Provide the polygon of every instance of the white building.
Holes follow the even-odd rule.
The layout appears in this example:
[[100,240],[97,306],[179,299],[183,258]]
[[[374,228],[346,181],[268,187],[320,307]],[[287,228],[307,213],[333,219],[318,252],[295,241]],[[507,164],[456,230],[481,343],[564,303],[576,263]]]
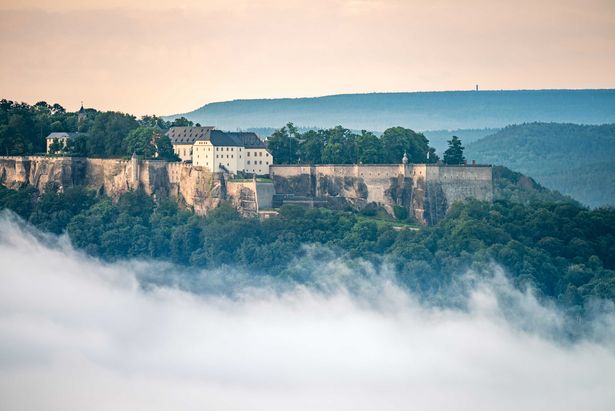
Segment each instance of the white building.
[[242,172],[260,175],[269,175],[269,167],[273,162],[273,158],[267,149],[265,144],[255,133],[247,132],[227,132],[216,130],[211,127],[172,127],[167,133],[173,145],[175,151],[183,161],[192,161],[193,165],[206,168],[213,172],[226,171],[232,174]]
[[192,161],[192,152],[193,146],[197,138],[203,138],[206,134],[215,127],[207,126],[205,127],[171,127],[167,133],[172,143],[175,153],[179,156],[182,161]]
[[56,141],[60,144],[60,148],[59,152],[64,152],[69,143],[69,141],[77,137],[79,133],[71,132],[51,132],[46,138],[46,145],[47,153],[50,153],[52,144]]

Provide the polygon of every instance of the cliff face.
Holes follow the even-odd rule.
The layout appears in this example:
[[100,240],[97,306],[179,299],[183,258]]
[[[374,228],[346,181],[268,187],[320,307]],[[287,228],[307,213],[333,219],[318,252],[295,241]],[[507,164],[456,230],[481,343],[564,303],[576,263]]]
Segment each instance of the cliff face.
[[434,224],[443,218],[451,205],[455,202],[470,198],[488,201],[492,201],[492,168],[484,166],[395,165],[339,165],[291,166],[273,165],[269,170],[274,183],[278,203],[301,203],[309,205],[326,205],[330,207],[341,208],[349,205],[360,208],[370,203],[381,205],[392,215],[394,206],[403,207],[420,222],[426,224]]
[[434,224],[442,219],[453,203],[468,198],[492,201],[492,168],[487,166],[391,165],[364,165],[270,166],[270,173],[273,183],[227,180],[223,174],[182,163],[169,163],[162,161],[75,158],[63,157],[34,157],[0,157],[0,184],[13,188],[22,185],[31,185],[42,191],[48,182],[54,182],[63,187],[86,186],[114,198],[129,190],[142,189],[156,199],[172,198],[201,215],[216,207],[224,200],[228,200],[245,216],[255,216],[263,208],[277,207],[284,203],[325,206],[338,209],[350,206],[360,209],[371,203],[382,205],[391,215],[395,206],[403,207],[419,221],[425,224]]
[[157,199],[169,197],[190,208],[199,214],[206,214],[209,209],[217,207],[221,200],[226,197],[223,181],[220,175],[200,168],[178,163],[170,163],[159,161],[75,158],[63,157],[54,158],[44,157],[0,157],[0,184],[13,188],[23,185],[31,185],[42,191],[48,182],[55,182],[62,187],[87,186],[99,193],[115,198],[127,191],[141,188],[147,193]]

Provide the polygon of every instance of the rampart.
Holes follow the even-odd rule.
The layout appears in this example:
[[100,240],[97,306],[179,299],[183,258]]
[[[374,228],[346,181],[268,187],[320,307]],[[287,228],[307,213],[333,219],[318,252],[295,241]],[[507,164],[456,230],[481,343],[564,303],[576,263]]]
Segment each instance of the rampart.
[[396,165],[274,165],[269,168],[273,183],[231,180],[224,173],[213,173],[203,168],[183,163],[169,163],[164,161],[131,159],[103,159],[64,157],[29,156],[25,157],[0,157],[0,184],[12,188],[22,185],[31,185],[42,191],[48,182],[54,182],[61,187],[86,186],[114,198],[127,191],[140,188],[156,199],[171,198],[202,215],[227,199],[244,215],[255,215],[261,210],[287,203],[325,206],[338,209],[350,206],[360,209],[371,203],[382,205],[392,215],[396,206],[404,208],[419,221],[426,224],[433,224],[442,219],[453,203],[468,198],[492,201],[492,170],[490,166]]
[[491,166],[473,165],[463,165],[455,166],[430,164],[404,165],[276,165],[270,166],[270,174],[273,181],[278,203],[291,202],[296,203],[304,201],[308,204],[325,204],[329,207],[340,208],[351,205],[360,209],[371,203],[382,205],[391,214],[395,206],[404,208],[420,222],[428,224],[433,224],[442,219],[452,204],[470,198],[491,201],[493,197],[492,178],[492,170]]

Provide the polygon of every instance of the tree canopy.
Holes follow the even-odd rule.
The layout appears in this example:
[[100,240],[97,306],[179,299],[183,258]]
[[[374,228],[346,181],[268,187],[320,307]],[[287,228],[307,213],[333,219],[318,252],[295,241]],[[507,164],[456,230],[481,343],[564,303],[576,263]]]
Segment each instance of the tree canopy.
[[173,161],[179,159],[173,152],[171,142],[163,133],[172,125],[193,124],[183,117],[172,123],[155,116],[146,115],[140,119],[128,114],[117,112],[101,112],[94,109],[86,109],[85,118],[79,123],[77,113],[68,111],[58,104],[49,104],[43,101],[32,105],[5,100],[0,100],[0,155],[19,155],[40,154],[46,152],[46,137],[52,132],[78,132],[77,138],[70,139],[65,148],[58,142],[52,142],[51,151],[68,155],[106,158],[130,156],[134,152],[148,158],[156,157]]
[[477,272],[488,269],[493,261],[502,265],[519,287],[533,286],[540,296],[552,299],[578,315],[594,297],[615,301],[615,208],[591,210],[568,201],[518,203],[497,199],[493,204],[476,201],[455,204],[446,218],[436,226],[412,230],[395,228],[399,223],[379,220],[370,209],[359,212],[282,206],[279,216],[263,220],[240,217],[236,210],[226,205],[211,211],[207,217],[200,217],[180,208],[175,202],[161,199],[157,205],[142,191],[124,193],[116,202],[82,188],[59,189],[51,183],[41,195],[29,186],[16,191],[0,187],[0,208],[9,208],[40,228],[55,233],[67,232],[74,245],[92,255],[109,261],[128,257],[153,258],[196,267],[218,267],[222,265],[237,265],[257,274],[295,276],[301,277],[301,268],[294,265],[293,260],[306,252],[302,245],[324,244],[338,256],[364,259],[377,264],[391,264],[401,283],[426,294],[437,293],[470,267]]
[[316,164],[396,164],[401,162],[404,152],[408,155],[410,162],[419,163],[435,163],[438,159],[433,148],[429,147],[429,142],[425,136],[410,129],[399,127],[389,128],[379,137],[372,133],[364,130],[357,134],[346,128],[339,126],[329,129],[309,130],[302,133],[290,122],[285,126],[273,132],[268,141],[268,146],[277,164],[309,163]]
[[461,143],[461,141],[457,136],[453,136],[448,142],[449,148],[443,153],[443,160],[445,164],[454,165],[464,164],[466,160],[463,153],[464,149]]

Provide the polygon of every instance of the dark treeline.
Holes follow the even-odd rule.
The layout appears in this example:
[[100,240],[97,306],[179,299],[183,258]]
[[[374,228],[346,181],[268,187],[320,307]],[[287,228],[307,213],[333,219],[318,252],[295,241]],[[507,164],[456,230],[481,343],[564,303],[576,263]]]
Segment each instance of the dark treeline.
[[86,109],[85,119],[79,123],[77,112],[67,112],[61,105],[39,102],[33,105],[5,100],[0,100],[0,155],[18,155],[41,154],[46,152],[46,137],[52,132],[76,132],[80,134],[66,147],[57,147],[58,151],[68,155],[96,157],[118,157],[129,156],[134,152],[145,157],[155,157],[171,160],[176,159],[169,138],[164,135],[164,130],[176,125],[191,125],[192,123],[182,118],[169,122],[155,116],[145,116],[140,119],[128,114],[110,111],[103,112],[92,109]]
[[400,164],[404,153],[406,153],[411,163],[435,163],[438,159],[433,148],[429,147],[429,141],[424,135],[402,127],[393,127],[384,131],[380,137],[371,132],[365,131],[357,133],[340,126],[329,129],[301,131],[291,123],[274,132],[268,139],[268,146],[277,164],[307,163],[318,164]]
[[[110,111],[104,112],[93,109],[85,109],[85,118],[80,121],[77,112],[68,112],[61,105],[42,102],[31,105],[5,100],[0,100],[0,155],[21,155],[42,154],[46,152],[46,137],[52,132],[69,132],[78,133],[65,148],[56,140],[51,147],[54,154],[106,158],[130,156],[135,153],[146,158],[157,158],[174,161],[178,159],[165,132],[172,126],[193,126],[192,122],[182,117],[170,122],[156,116],[144,116],[139,119],[129,114]],[[381,136],[365,131],[358,133],[340,126],[329,129],[301,131],[291,123],[273,132],[268,141],[268,146],[277,164],[311,163],[316,164],[399,164],[405,152],[411,163],[436,163],[439,159],[424,135],[402,127],[393,127],[386,130]],[[443,158],[447,164],[458,164],[464,160],[461,144],[455,145],[454,138],[449,144],[449,148],[457,151]]]
[[522,204],[501,200],[490,203],[471,201],[454,205],[446,219],[436,226],[413,230],[372,218],[361,212],[303,208],[295,206],[282,206],[279,216],[264,220],[241,218],[233,208],[222,205],[203,218],[180,208],[173,201],[162,201],[157,205],[142,191],[125,193],[115,202],[106,197],[98,197],[84,188],[69,188],[62,192],[50,184],[42,195],[29,186],[16,191],[0,187],[0,208],[8,208],[41,229],[55,233],[67,232],[75,246],[94,256],[107,260],[130,258],[150,258],[196,267],[240,266],[256,274],[279,275],[301,278],[300,266],[293,264],[293,259],[306,253],[302,245],[321,244],[348,258],[363,258],[378,264],[386,262],[394,266],[401,282],[423,294],[434,294],[452,283],[469,267],[479,271],[495,261],[504,267],[518,286],[533,285],[540,295],[554,299],[575,312],[597,296],[615,302],[615,208],[589,210],[569,201]]

